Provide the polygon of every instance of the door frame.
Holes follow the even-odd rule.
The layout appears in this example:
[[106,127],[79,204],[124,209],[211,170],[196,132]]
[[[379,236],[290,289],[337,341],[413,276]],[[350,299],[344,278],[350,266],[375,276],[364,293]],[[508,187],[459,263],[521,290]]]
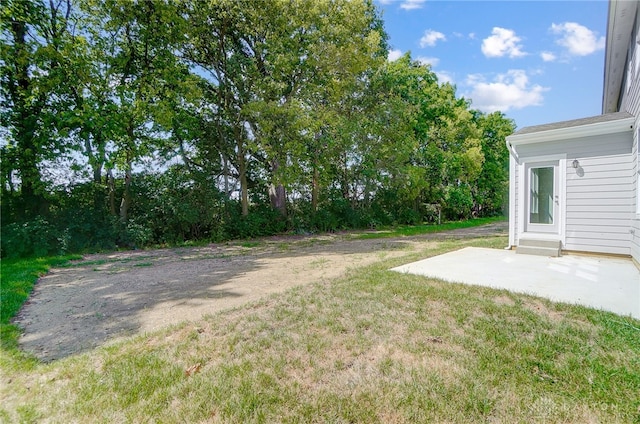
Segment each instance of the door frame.
[[[558,154],[554,155],[549,155],[530,157],[521,157],[518,166],[518,195],[518,224],[517,231],[519,240],[523,238],[530,238],[554,240],[560,240],[564,246],[566,236],[565,232],[566,212],[566,181],[567,165],[566,154]],[[558,185],[557,222],[557,230],[553,232],[547,232],[535,231],[535,229],[527,228],[528,216],[529,191],[528,182],[530,168],[539,166],[543,167],[550,164],[557,165],[558,175],[555,177]]]

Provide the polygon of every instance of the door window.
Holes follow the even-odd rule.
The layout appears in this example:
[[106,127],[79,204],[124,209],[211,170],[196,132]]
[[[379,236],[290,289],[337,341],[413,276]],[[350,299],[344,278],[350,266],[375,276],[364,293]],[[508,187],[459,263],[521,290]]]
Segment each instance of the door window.
[[529,223],[536,224],[553,224],[554,214],[554,167],[530,168],[530,182]]

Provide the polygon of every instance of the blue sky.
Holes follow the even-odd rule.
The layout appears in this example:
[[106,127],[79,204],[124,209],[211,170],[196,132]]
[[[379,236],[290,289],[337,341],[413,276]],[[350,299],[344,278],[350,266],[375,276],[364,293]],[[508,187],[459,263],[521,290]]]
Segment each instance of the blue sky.
[[527,126],[598,115],[601,111],[608,1],[445,1],[423,0],[375,0],[382,13],[390,44],[389,61],[409,51],[413,58],[430,64],[441,81],[448,81],[456,85],[458,95],[473,100],[472,107],[488,112],[500,110],[515,121],[519,129]]

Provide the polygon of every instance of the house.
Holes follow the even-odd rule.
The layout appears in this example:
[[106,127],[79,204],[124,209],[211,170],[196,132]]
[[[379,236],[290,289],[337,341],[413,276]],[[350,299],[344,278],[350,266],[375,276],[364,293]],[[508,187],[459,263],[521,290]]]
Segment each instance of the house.
[[609,4],[602,107],[602,115],[580,119],[523,128],[506,138],[510,154],[509,245],[519,253],[529,253],[556,256],[562,251],[589,252],[630,256],[640,264],[640,174],[638,141],[640,137],[640,1],[621,1],[611,0]]

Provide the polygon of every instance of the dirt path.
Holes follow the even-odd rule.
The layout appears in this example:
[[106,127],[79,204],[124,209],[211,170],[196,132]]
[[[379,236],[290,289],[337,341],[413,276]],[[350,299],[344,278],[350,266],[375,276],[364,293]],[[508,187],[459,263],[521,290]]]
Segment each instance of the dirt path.
[[250,247],[244,247],[240,244],[212,245],[205,247],[126,252],[89,255],[67,267],[53,269],[38,281],[31,296],[14,321],[24,330],[20,343],[22,348],[33,353],[45,362],[87,350],[123,336],[150,331],[187,320],[196,320],[202,316],[254,301],[268,294],[280,292],[297,285],[330,280],[345,274],[348,269],[367,265],[385,258],[401,256],[422,248],[433,239],[461,238],[506,234],[506,223],[500,222],[486,226],[408,238],[359,240],[339,235],[304,237],[276,237],[263,240]]

